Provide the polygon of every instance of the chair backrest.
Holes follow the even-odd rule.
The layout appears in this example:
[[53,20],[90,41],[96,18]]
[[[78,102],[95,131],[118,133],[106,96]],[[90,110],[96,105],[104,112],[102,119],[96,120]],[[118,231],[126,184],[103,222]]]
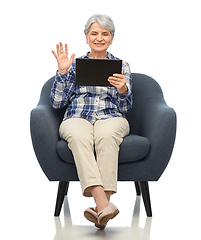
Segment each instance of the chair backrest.
[[[145,107],[147,103],[151,101],[154,103],[165,103],[162,91],[158,83],[152,78],[146,75],[142,74],[132,73],[132,77],[133,85],[132,89],[133,93],[133,107],[129,112],[127,115],[129,122],[132,122],[131,131],[131,133],[138,134],[141,116]],[[67,107],[65,107],[61,109],[55,109],[51,106],[50,99],[50,93],[55,77],[52,77],[45,83],[42,89],[40,98],[39,103],[41,105],[46,105],[46,107],[50,108],[57,116],[58,120],[62,121],[66,108]]]
[[166,104],[164,99],[162,90],[158,83],[152,78],[144,74],[132,73],[132,79],[133,85],[132,83],[133,101],[133,107],[129,112],[127,115],[129,122],[132,122],[131,127],[131,133],[135,134],[139,134],[139,127],[141,118],[144,110],[145,110],[147,103],[153,102],[151,103],[155,104],[159,103],[160,104]]

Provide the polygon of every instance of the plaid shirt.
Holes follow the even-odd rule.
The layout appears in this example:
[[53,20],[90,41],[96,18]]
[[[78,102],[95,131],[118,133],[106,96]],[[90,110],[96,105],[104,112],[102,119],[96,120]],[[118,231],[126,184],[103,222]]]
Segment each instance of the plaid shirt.
[[[94,124],[97,119],[104,119],[112,117],[125,117],[125,113],[132,107],[133,100],[132,91],[131,93],[132,85],[132,81],[130,69],[128,62],[122,61],[122,70],[123,74],[127,79],[127,86],[128,90],[127,94],[123,95],[119,94],[116,87],[108,87],[86,86],[76,86],[75,81],[75,73],[76,65],[74,60],[70,68],[67,73],[61,74],[57,71],[53,85],[51,90],[50,99],[51,103],[54,108],[62,108],[67,105],[66,111],[64,115],[64,120],[71,118],[82,118],[87,120]],[[117,59],[112,54],[108,53],[107,59]],[[88,53],[81,57],[84,58],[89,58],[89,53]]]

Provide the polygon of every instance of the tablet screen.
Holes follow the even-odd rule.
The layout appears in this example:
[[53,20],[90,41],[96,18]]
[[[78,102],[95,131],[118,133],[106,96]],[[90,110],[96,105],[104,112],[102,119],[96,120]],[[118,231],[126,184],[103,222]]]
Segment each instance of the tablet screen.
[[109,76],[111,76],[115,73],[121,74],[122,70],[122,60],[101,59],[78,58],[77,58],[76,61],[76,85],[85,86],[112,86],[107,80]]

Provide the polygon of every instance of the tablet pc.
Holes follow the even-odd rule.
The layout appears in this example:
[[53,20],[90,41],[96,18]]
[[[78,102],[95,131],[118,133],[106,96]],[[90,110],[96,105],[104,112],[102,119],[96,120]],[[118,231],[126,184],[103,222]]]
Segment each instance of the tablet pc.
[[101,59],[78,58],[77,58],[76,61],[76,85],[81,86],[113,86],[107,81],[108,77],[113,75],[115,73],[121,74],[122,70],[122,60]]

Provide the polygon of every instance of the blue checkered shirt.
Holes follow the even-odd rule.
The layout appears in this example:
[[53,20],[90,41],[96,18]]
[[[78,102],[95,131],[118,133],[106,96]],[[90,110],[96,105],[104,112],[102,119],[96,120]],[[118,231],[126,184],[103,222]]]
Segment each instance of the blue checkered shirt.
[[[71,118],[82,118],[87,120],[94,124],[97,119],[105,119],[113,117],[125,117],[125,113],[132,107],[133,100],[132,91],[131,93],[132,85],[132,81],[130,69],[128,62],[122,61],[122,71],[127,80],[127,84],[128,92],[124,95],[119,94],[116,87],[108,87],[86,86],[76,86],[75,81],[76,64],[74,60],[70,68],[66,74],[60,74],[57,70],[55,80],[52,87],[50,97],[50,102],[54,108],[62,108],[67,105],[67,108],[63,120]],[[107,59],[119,59],[111,55],[113,54],[108,53]],[[89,52],[81,57],[84,58],[89,58]]]

